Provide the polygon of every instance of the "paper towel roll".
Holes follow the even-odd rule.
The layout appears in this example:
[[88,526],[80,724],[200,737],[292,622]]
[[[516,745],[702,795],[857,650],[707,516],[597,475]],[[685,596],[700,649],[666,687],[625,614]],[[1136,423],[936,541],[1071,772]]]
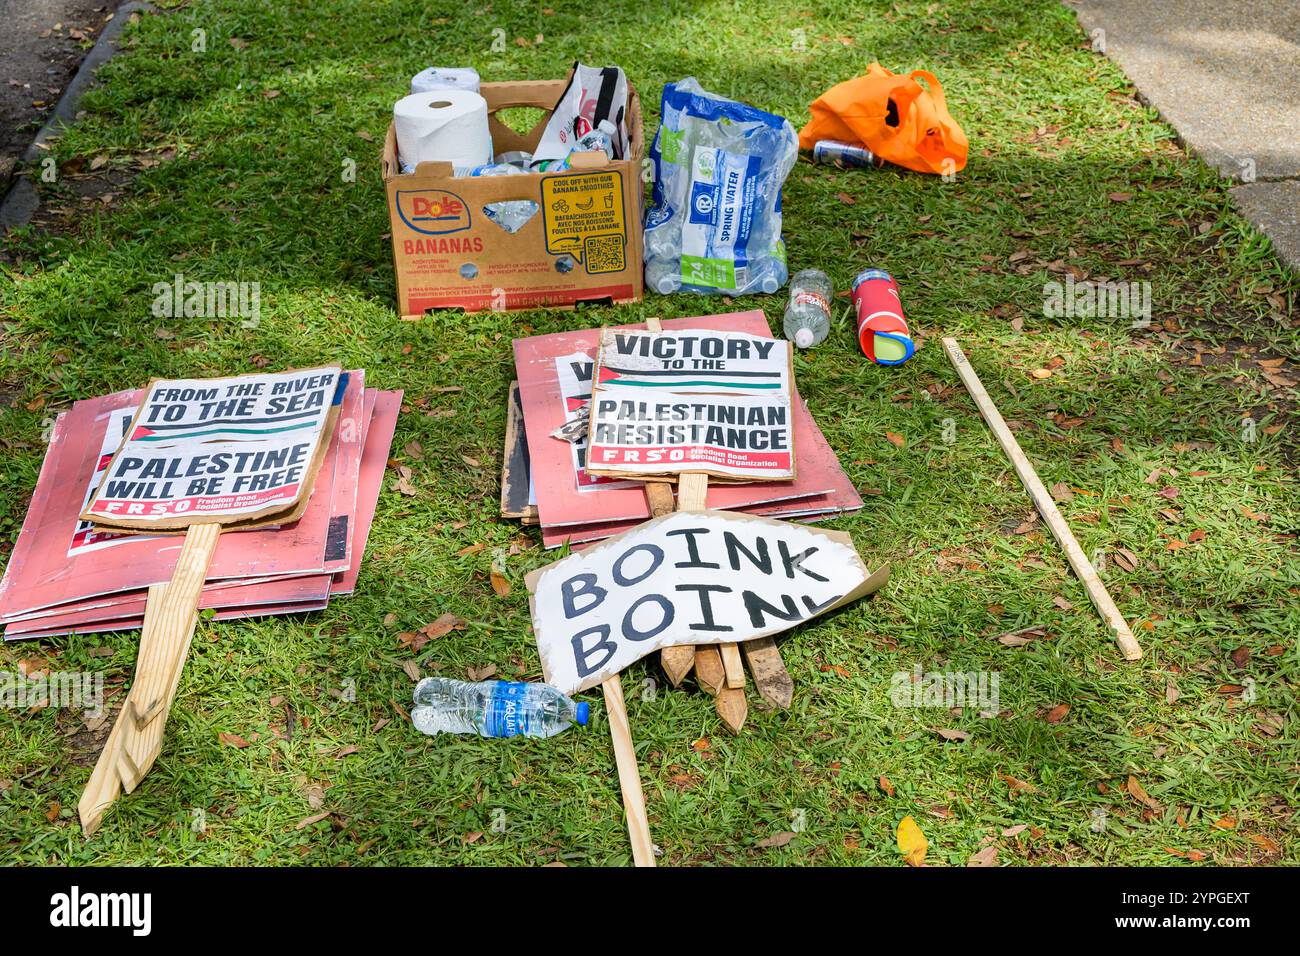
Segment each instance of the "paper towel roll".
[[480,76],[473,67],[448,68],[430,67],[413,76],[411,83],[411,93],[419,93],[439,89],[463,89],[479,93],[480,85]]
[[473,167],[491,162],[492,147],[488,124],[487,102],[478,93],[462,90],[439,90],[409,95],[395,103],[393,113],[399,158],[402,163],[414,167],[423,162],[448,162],[457,167]]

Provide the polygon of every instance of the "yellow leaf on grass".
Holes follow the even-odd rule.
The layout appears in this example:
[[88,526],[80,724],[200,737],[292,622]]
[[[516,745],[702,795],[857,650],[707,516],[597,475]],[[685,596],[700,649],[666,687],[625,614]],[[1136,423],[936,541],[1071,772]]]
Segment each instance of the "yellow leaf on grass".
[[922,866],[928,849],[928,842],[923,832],[911,815],[902,818],[898,826],[896,836],[898,847],[908,865],[916,867]]

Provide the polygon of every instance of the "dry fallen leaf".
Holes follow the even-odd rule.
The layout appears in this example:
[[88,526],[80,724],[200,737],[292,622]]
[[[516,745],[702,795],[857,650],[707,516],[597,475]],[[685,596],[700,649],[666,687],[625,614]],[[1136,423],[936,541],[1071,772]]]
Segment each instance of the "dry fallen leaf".
[[1149,795],[1145,789],[1133,775],[1129,775],[1126,782],[1126,789],[1129,794],[1141,803],[1151,809],[1160,809],[1161,805],[1153,798]]
[[894,432],[886,431],[885,436],[889,441],[897,447],[902,448],[906,445],[906,440],[904,436]]
[[788,831],[784,831],[772,835],[757,842],[755,845],[761,848],[777,848],[786,846],[795,838],[796,833]]
[[1267,855],[1275,855],[1281,853],[1281,847],[1276,842],[1266,835],[1260,834],[1253,834],[1249,836],[1250,841],[1254,844]]
[[467,673],[471,681],[477,682],[486,680],[496,674],[497,668],[495,664],[488,664],[481,668],[475,668],[471,667],[467,668]]
[[295,827],[295,830],[302,830],[329,817],[332,813],[328,811],[311,816],[305,818],[299,821]]
[[1054,724],[1060,722],[1068,713],[1071,707],[1067,704],[1061,704],[1054,707],[1046,714],[1045,718],[1046,722]]
[[511,585],[504,575],[493,568],[490,573],[491,586],[498,597],[507,597],[511,592]]
[[967,867],[992,867],[996,866],[996,860],[999,848],[995,845],[990,845],[971,856],[967,862]]
[[1054,500],[1061,503],[1065,503],[1071,501],[1075,495],[1067,484],[1063,482],[1057,482],[1051,486],[1050,492]]
[[1037,368],[1030,371],[1031,377],[1041,380],[1046,379],[1051,377],[1052,373],[1049,369],[1043,368]]
[[934,728],[934,731],[942,738],[947,741],[963,742],[969,739],[970,733],[956,729],[948,728]]
[[238,735],[226,732],[219,732],[219,742],[226,745],[239,749],[245,748],[249,746],[249,741]]
[[423,626],[420,630],[429,640],[434,640],[443,636],[453,630],[464,630],[467,626],[467,622],[453,613],[444,613],[434,621]]
[[928,849],[928,842],[923,832],[911,815],[904,817],[897,826],[896,839],[898,847],[908,865],[915,867],[919,867],[923,865]]
[[878,785],[881,791],[885,793],[887,796],[892,797],[895,795],[895,788],[887,777],[883,775],[881,775],[878,780]]
[[1032,793],[1037,792],[1037,788],[1033,784],[1010,775],[1000,774],[1001,779],[1008,784],[1011,791],[1016,791]]

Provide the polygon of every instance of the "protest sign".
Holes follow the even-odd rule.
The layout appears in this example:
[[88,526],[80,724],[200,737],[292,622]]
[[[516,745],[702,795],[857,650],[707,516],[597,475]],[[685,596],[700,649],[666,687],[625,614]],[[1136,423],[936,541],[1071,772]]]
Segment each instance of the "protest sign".
[[[583,329],[517,339],[513,343],[525,423],[530,474],[545,546],[552,549],[565,543],[603,538],[652,517],[641,481],[602,479],[595,485],[576,459],[575,444],[550,437],[590,395],[590,373],[599,342],[601,329]],[[861,499],[811,415],[796,393],[793,414],[797,463],[796,480],[713,485],[709,490],[708,505],[724,510],[741,510],[758,504],[784,502],[794,511],[796,498],[820,504],[819,513],[861,508]],[[759,309],[742,312],[664,320],[664,329],[742,332],[761,338],[771,336],[765,316]],[[585,437],[578,448],[585,457]]]
[[600,340],[597,377],[598,387],[613,385],[646,389],[668,389],[696,394],[790,393],[792,355],[788,341],[737,332],[722,332],[703,329],[676,329],[659,332],[604,329]]
[[686,472],[695,472],[741,480],[779,480],[795,478],[794,426],[788,393],[765,397],[738,395],[692,395],[674,392],[663,395],[648,395],[633,387],[614,386],[597,389],[593,395],[588,438],[588,469],[594,473],[647,476]]
[[[142,590],[170,579],[181,543],[174,534],[112,533],[80,518],[136,412],[144,390],[133,390],[81,401],[57,419],[28,513],[0,584],[0,624],[37,616],[108,595]],[[371,390],[364,390],[364,372],[348,372],[348,384],[332,441],[304,514],[294,523],[222,536],[208,572],[207,590],[226,582],[298,574],[339,573],[350,567],[354,528],[360,520],[357,476],[375,402]]]
[[337,366],[268,374],[203,380],[156,380],[150,384],[123,443],[106,468],[102,482],[80,517],[104,527],[116,529],[161,530],[184,528],[197,523],[240,523],[249,528],[268,515],[283,523],[300,516],[325,451],[346,386],[347,375]]
[[255,527],[260,519],[289,523],[301,516],[334,429],[348,380],[340,366],[329,367],[206,380],[156,380],[149,385],[127,436],[106,469],[100,485],[81,517],[115,529],[185,529],[185,540],[167,586],[153,585],[146,599],[135,681],[78,805],[84,832],[93,832],[122,789],[133,791],[160,753],[163,728],[196,625],[196,612],[223,526]]
[[601,335],[590,407],[587,468],[594,475],[630,477],[671,476],[690,471],[738,481],[791,480],[796,477],[791,379],[791,354],[788,342],[750,334],[699,329],[640,332],[606,328]]
[[888,580],[888,565],[870,574],[846,534],[728,512],[676,512],[647,522],[626,533],[531,573],[527,578],[534,628],[546,681],[568,695],[595,686],[647,654],[666,645],[732,643],[772,635],[878,590]]

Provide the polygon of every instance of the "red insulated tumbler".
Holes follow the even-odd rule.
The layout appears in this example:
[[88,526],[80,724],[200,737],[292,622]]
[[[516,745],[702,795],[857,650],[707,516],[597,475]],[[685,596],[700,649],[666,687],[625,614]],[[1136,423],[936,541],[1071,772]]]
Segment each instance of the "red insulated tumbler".
[[898,285],[890,274],[880,269],[871,268],[859,273],[852,285],[852,299],[855,304],[860,345],[864,354],[872,361],[884,365],[900,365],[914,354],[915,349],[902,309]]

